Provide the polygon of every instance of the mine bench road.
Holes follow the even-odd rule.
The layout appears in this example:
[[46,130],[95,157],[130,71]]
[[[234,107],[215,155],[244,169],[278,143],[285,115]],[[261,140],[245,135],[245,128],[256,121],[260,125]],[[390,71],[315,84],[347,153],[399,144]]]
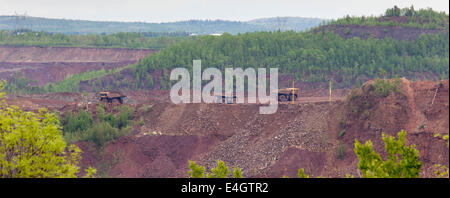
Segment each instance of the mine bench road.
[[[318,103],[329,102],[329,97],[298,97],[294,102],[294,104],[309,103]],[[236,103],[234,98],[234,100],[233,103],[229,103],[225,102],[219,104],[228,105],[249,105],[254,104],[256,103],[248,103],[246,98],[244,103]],[[344,97],[333,97],[331,100],[331,102],[343,101],[346,98]],[[282,102],[278,101],[278,104],[292,104],[292,101],[284,101]],[[261,103],[257,102],[256,104],[264,104],[265,103]],[[216,104],[218,103],[214,103],[212,104]]]

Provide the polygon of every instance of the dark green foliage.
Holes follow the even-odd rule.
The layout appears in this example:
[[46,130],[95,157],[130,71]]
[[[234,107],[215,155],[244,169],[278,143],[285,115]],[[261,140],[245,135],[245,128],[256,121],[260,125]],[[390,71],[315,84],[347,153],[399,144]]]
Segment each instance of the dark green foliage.
[[43,89],[44,92],[78,92],[80,91],[79,86],[80,82],[83,81],[101,77],[110,74],[121,71],[121,70],[126,68],[122,68],[118,69],[114,69],[108,70],[103,69],[94,71],[90,71],[78,74],[74,74],[67,77],[62,81],[57,82],[53,83],[49,83],[44,86]]
[[101,122],[95,124],[85,132],[86,134],[86,140],[91,141],[97,145],[97,146],[101,146],[105,144],[107,142],[112,141],[121,136],[122,136],[124,131],[122,131],[116,128],[111,126],[108,122]]
[[146,82],[146,88],[149,89],[153,89],[154,84],[152,76],[148,73],[147,72],[145,80]]
[[92,126],[93,122],[93,119],[91,114],[83,110],[79,109],[78,113],[72,114],[72,112],[68,112],[64,115],[63,124],[64,131],[67,132],[72,133],[78,131],[85,131]]
[[358,167],[361,172],[363,177],[399,178],[414,178],[419,177],[420,169],[422,167],[422,163],[419,159],[419,151],[415,149],[415,145],[407,146],[405,137],[407,133],[403,130],[398,133],[398,139],[383,133],[382,138],[385,145],[385,149],[388,156],[386,160],[383,160],[379,154],[374,151],[372,142],[369,139],[365,144],[361,144],[358,140],[355,140],[355,146],[354,150],[359,159]]
[[[36,81],[32,80],[28,77],[23,77],[19,74],[13,74],[6,84],[5,89],[6,93],[21,94],[33,94],[38,93],[61,92],[79,92],[80,90],[79,86],[80,82],[96,78],[99,78],[106,75],[115,73],[119,72],[123,69],[125,69],[130,66],[128,66],[121,68],[108,70],[102,69],[94,71],[89,71],[78,74],[74,74],[66,77],[63,81],[59,81],[54,83],[48,83],[44,86],[38,87]],[[95,85],[91,84],[94,91],[95,89]]]
[[386,11],[385,16],[397,16],[397,17],[401,16],[401,12],[400,8],[399,8],[396,6],[392,7],[394,8],[388,9]]
[[391,80],[385,79],[380,79],[378,77],[372,85],[374,89],[374,94],[380,96],[384,97],[388,96],[390,91],[399,92],[399,88],[398,87],[400,82],[398,78],[394,79],[394,82],[391,82]]
[[30,94],[39,93],[43,91],[43,89],[42,88],[37,86],[37,81],[33,80],[28,77],[21,77],[20,73],[16,73],[18,74],[12,74],[8,82],[4,82],[4,89],[6,93],[19,94]]
[[97,120],[99,120],[100,121],[105,119],[105,112],[104,108],[103,103],[99,103],[97,107],[96,106],[96,110]]
[[[448,15],[444,12],[437,12],[431,9],[432,8],[415,10],[413,6],[408,8],[404,8],[400,9],[399,7],[395,6],[392,8],[387,9],[384,16],[378,17],[374,16],[370,16],[352,17],[348,16],[344,18],[329,22],[329,24],[349,25],[352,24],[363,25],[376,26],[397,26],[410,27],[432,29],[448,29],[449,25],[449,19]],[[405,19],[400,19],[403,17]]]
[[103,121],[107,123],[111,126],[118,128],[119,122],[118,123],[118,118],[112,114],[107,114],[104,118],[104,120]]
[[173,36],[165,35],[154,37],[149,37],[144,33],[121,33],[96,35],[92,34],[86,35],[69,35],[57,33],[56,34],[44,32],[38,32],[26,30],[21,32],[16,31],[0,30],[0,45],[29,46],[56,46],[79,47],[94,47],[117,48],[135,48],[158,49],[164,48],[184,40],[192,39],[191,37],[183,36]]
[[118,116],[118,123],[117,127],[121,129],[122,128],[126,127],[129,123],[129,121],[133,119],[133,117],[134,109],[125,105],[123,105],[120,112]]
[[425,123],[424,125],[423,123],[419,125],[418,129],[423,130],[425,127]]
[[345,134],[346,130],[345,129],[341,131],[340,131],[337,137],[338,137],[338,138],[343,136]]
[[350,29],[348,28],[345,29],[345,33],[346,35],[350,34]]
[[89,141],[94,143],[100,147],[106,143],[114,140],[126,134],[130,127],[130,122],[133,118],[133,114],[134,110],[126,105],[122,106],[119,113],[115,115],[111,113],[105,114],[105,111],[102,105],[98,105],[97,108],[97,118],[95,121],[90,113],[80,109],[74,114],[71,112],[66,113],[63,117],[63,127],[64,137],[68,142],[83,141]]
[[[423,35],[414,41],[400,41],[389,38],[381,40],[371,38],[364,40],[357,38],[344,39],[338,35],[328,32],[311,33],[281,32],[263,32],[242,34],[234,36],[226,34],[220,37],[202,36],[196,39],[171,46],[145,58],[135,65],[135,81],[143,81],[136,84],[140,85],[145,84],[144,76],[151,72],[183,67],[192,72],[192,60],[198,59],[202,60],[202,68],[214,67],[223,70],[229,66],[245,68],[266,67],[278,67],[280,73],[298,77],[301,82],[328,82],[331,76],[338,77],[335,81],[335,88],[349,87],[360,82],[357,77],[374,78],[382,74],[386,78],[392,78],[396,75],[411,78],[417,73],[430,73],[437,78],[448,78],[449,64],[449,31],[444,31],[436,35]],[[168,78],[162,77],[160,81],[162,89],[168,89]],[[146,88],[142,86],[138,88]]]

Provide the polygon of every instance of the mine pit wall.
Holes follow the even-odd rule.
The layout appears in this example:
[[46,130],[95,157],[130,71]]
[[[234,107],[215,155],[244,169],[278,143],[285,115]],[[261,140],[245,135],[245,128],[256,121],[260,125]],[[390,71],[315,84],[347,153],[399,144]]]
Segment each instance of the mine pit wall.
[[142,49],[103,48],[57,47],[28,47],[6,46],[0,46],[0,79],[4,79],[8,80],[12,74],[19,73],[23,77],[37,81],[37,85],[42,86],[46,84],[62,80],[69,75],[95,70],[119,68],[134,63],[152,53],[158,50]]
[[128,61],[136,61],[152,53],[158,50],[144,49],[109,48],[91,48],[69,47],[43,47],[21,46],[8,46],[0,45],[0,62],[105,62]]
[[[333,106],[328,103],[308,103],[296,105],[280,104],[277,113],[270,115],[256,115],[231,137],[215,146],[212,150],[199,157],[199,161],[209,169],[215,166],[217,159],[221,159],[230,164],[236,165],[243,169],[243,174],[248,177],[280,177],[284,175],[293,177],[290,171],[303,164],[292,164],[290,158],[286,161],[279,161],[284,158],[286,152],[297,155],[301,158],[312,155],[317,155],[319,159],[325,159],[329,157],[326,151],[332,146],[333,142],[330,136],[330,126],[328,125],[329,113]],[[306,162],[304,169],[319,168],[314,174],[321,174],[322,169],[326,164],[326,160],[316,160],[312,159]],[[279,163],[285,163],[280,166]]]
[[[280,104],[277,113],[269,115],[262,115],[258,114],[260,105],[254,104],[237,105],[215,104],[185,104],[177,105],[165,103],[154,104],[152,111],[148,114],[143,115],[146,124],[136,133],[132,136],[125,137],[105,147],[103,157],[98,157],[99,161],[85,161],[83,165],[91,165],[114,162],[107,175],[113,177],[185,177],[188,170],[188,160],[193,160],[209,169],[216,165],[216,159],[224,160],[230,167],[237,166],[243,169],[244,177],[280,177],[284,175],[292,176],[293,170],[300,166],[304,166],[305,170],[314,169],[314,175],[320,175],[325,167],[332,166],[327,160],[318,160],[330,158],[333,153],[327,152],[335,144],[328,125],[329,113],[336,105],[325,102],[292,105]],[[290,159],[280,162],[280,159],[284,159],[291,156],[302,159],[306,156],[310,156],[311,161],[306,161],[302,164],[292,164],[296,160]],[[90,153],[84,153],[86,159],[95,159]]]
[[[344,159],[335,161],[340,165],[344,164],[348,165],[352,164],[353,168],[351,174],[356,175],[360,175],[355,169],[357,166],[357,158],[353,151],[353,147],[355,139],[364,142],[370,140],[373,142],[374,148],[384,158],[388,156],[384,151],[384,144],[382,140],[382,132],[395,137],[401,129],[407,131],[407,145],[414,144],[419,151],[419,155],[420,159],[423,163],[421,177],[434,177],[433,172],[433,168],[434,164],[442,164],[448,167],[449,163],[449,150],[445,142],[441,139],[433,137],[436,133],[448,135],[449,125],[449,113],[448,109],[449,102],[448,91],[449,81],[445,80],[434,82],[412,82],[401,78],[400,89],[398,93],[391,94],[385,98],[374,98],[364,94],[349,102],[348,97],[346,103],[334,110],[335,115],[331,122],[336,122],[336,137],[342,130],[345,133],[336,139],[351,148],[345,155]],[[435,92],[436,96],[433,105],[431,105]],[[359,109],[357,114],[351,109]]]
[[11,75],[18,73],[20,73],[20,77],[23,77],[29,79],[36,80],[37,83],[33,85],[43,86],[48,83],[51,83],[64,80],[68,76],[74,74],[103,69],[107,70],[122,67],[131,64],[133,64],[137,61],[121,61],[117,62],[38,62],[40,63],[34,62],[29,63],[19,62],[0,62],[0,79],[10,79]]

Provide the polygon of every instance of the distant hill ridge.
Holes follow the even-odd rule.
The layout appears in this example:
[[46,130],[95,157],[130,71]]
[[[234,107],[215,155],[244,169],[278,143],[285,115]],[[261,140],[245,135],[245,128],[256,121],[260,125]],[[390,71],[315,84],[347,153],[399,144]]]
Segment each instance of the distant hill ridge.
[[87,34],[92,33],[96,34],[105,33],[130,32],[185,32],[197,34],[210,34],[227,32],[231,34],[260,31],[290,30],[299,31],[304,31],[316,27],[325,20],[317,18],[287,17],[279,17],[259,19],[241,22],[242,21],[212,20],[193,20],[173,22],[159,23],[133,22],[117,22],[95,21],[82,20],[60,19],[54,19],[37,17],[9,16],[0,16],[0,30],[30,29],[34,31],[41,31],[57,33],[72,34]]

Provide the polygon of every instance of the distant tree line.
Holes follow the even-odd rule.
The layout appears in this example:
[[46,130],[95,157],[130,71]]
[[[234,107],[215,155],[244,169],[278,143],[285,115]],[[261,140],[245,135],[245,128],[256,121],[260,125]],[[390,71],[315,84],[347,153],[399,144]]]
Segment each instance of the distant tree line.
[[449,16],[444,12],[437,12],[431,9],[432,8],[415,10],[413,6],[404,8],[400,8],[396,6],[392,8],[387,9],[384,15],[380,17],[376,16],[363,16],[357,17],[348,15],[345,17],[337,20],[333,20],[329,22],[329,24],[350,25],[350,24],[363,25],[368,25],[372,26],[376,25],[395,26],[411,27],[431,29],[448,29],[449,25]]
[[[202,60],[202,68],[214,67],[222,70],[228,67],[254,68],[261,67],[267,68],[272,67],[278,67],[280,73],[295,76],[297,82],[326,82],[330,79],[336,80],[342,88],[365,83],[360,80],[379,77],[390,78],[397,76],[413,79],[427,74],[435,79],[447,79],[449,70],[449,32],[447,30],[435,35],[423,35],[411,42],[394,40],[390,38],[381,40],[373,38],[365,40],[358,38],[345,39],[335,34],[327,32],[316,33],[276,32],[263,32],[243,34],[234,36],[227,34],[220,37],[204,36],[169,47],[143,59],[130,69],[136,83],[130,83],[130,88],[141,89],[148,89],[154,80],[149,73],[159,70],[163,70],[165,75],[171,69],[178,67],[184,67],[192,72],[192,60],[197,59]],[[168,84],[168,76],[163,75],[160,80],[162,84]],[[114,87],[111,83],[116,81],[101,82]]]
[[160,33],[154,32],[132,33],[99,34],[77,35],[70,35],[58,33],[38,32],[24,29],[26,30],[17,30],[13,31],[7,30],[0,31],[0,45],[27,46],[58,46],[81,47],[94,47],[117,48],[136,48],[157,49],[161,49],[179,42],[186,40],[191,39],[186,32],[174,33]]

